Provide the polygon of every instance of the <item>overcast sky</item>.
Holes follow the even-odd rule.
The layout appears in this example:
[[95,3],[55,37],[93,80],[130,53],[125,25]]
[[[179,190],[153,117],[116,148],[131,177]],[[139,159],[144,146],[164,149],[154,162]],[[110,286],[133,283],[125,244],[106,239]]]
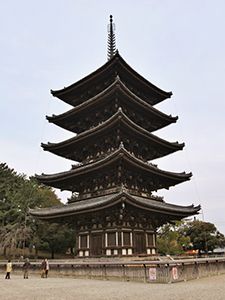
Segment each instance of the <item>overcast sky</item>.
[[[40,142],[57,142],[70,138],[72,134],[46,121],[45,116],[64,112],[71,107],[51,96],[50,89],[57,90],[73,83],[94,71],[107,61],[107,24],[112,13],[116,27],[116,45],[121,55],[129,65],[148,80],[163,90],[173,92],[173,96],[156,107],[166,113],[179,116],[179,121],[160,131],[154,133],[171,142],[177,141],[186,143],[185,150],[154,161],[161,169],[177,172],[193,172],[192,180],[172,188],[168,191],[160,190],[157,194],[163,196],[166,202],[182,205],[201,204],[203,211],[199,216],[200,220],[214,223],[221,232],[225,234],[225,197],[225,141],[224,136],[225,120],[224,116],[225,108],[225,1],[221,0],[184,0],[151,0],[94,0],[41,0],[37,1],[23,0],[1,0],[0,19],[0,46],[1,136],[0,160],[18,172],[29,176],[42,173],[50,174],[70,169],[72,162],[43,151]],[[60,198],[65,202],[70,193],[56,191]]]

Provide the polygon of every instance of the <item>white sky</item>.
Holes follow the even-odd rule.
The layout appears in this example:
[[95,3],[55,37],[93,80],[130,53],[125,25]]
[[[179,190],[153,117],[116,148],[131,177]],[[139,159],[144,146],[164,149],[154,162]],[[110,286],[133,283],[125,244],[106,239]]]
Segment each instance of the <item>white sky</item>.
[[[72,162],[43,151],[40,142],[58,142],[73,136],[68,132],[45,121],[45,115],[60,114],[70,107],[50,95],[50,89],[57,90],[69,85],[84,77],[104,64],[107,58],[107,25],[109,21],[109,14],[113,15],[116,26],[116,41],[118,50],[127,63],[144,77],[163,90],[173,92],[173,97],[156,107],[166,113],[179,116],[179,122],[155,134],[170,141],[186,142],[185,150],[155,161],[161,169],[177,172],[193,172],[192,180],[172,188],[168,191],[161,190],[157,193],[163,196],[166,202],[182,205],[201,204],[204,214],[204,221],[214,223],[221,232],[225,234],[225,205],[224,201],[225,189],[225,149],[224,130],[225,92],[224,88],[225,70],[225,1],[221,0],[184,0],[134,0],[113,1],[101,0],[41,0],[37,1],[21,0],[0,0],[0,85],[1,95],[0,160],[19,173],[30,175],[45,173],[49,174],[69,170]],[[69,194],[57,192],[64,202]]]

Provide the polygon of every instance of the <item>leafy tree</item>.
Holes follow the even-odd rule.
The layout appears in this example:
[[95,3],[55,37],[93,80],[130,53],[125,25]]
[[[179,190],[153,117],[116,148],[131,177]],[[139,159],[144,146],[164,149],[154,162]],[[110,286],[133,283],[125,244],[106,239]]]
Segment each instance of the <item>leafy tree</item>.
[[40,249],[49,251],[50,250],[52,254],[52,259],[54,259],[54,255],[56,252],[60,253],[64,252],[68,250],[68,248],[73,248],[75,244],[75,233],[73,229],[69,228],[65,225],[64,225],[53,223],[54,224],[49,224],[49,225],[44,232],[42,238],[42,244],[40,245]]
[[13,208],[12,207],[12,203],[11,199],[9,195],[12,191],[14,186],[18,185],[22,177],[22,175],[18,175],[14,170],[9,168],[6,163],[0,163],[0,226],[3,226],[14,221],[17,216],[17,209]]
[[225,247],[225,239],[224,235],[219,232],[216,228],[214,224],[197,220],[191,221],[186,219],[180,222],[176,222],[173,224],[166,224],[159,229],[158,234],[158,252],[165,255],[169,254],[170,255],[179,254],[186,250],[192,249],[199,250],[199,253],[203,252],[212,251],[218,247]]
[[180,230],[179,232],[179,242],[183,249],[183,250],[187,250],[191,248],[191,240],[189,236],[181,236]]
[[164,255],[175,255],[179,254],[183,252],[182,244],[179,241],[179,232],[178,227],[179,229],[180,222],[177,222],[173,224],[166,224],[162,226],[158,232],[158,237],[157,241],[158,245],[158,252]]
[[4,253],[6,253],[6,249],[8,249],[8,256],[14,255],[14,250],[17,248],[23,248],[27,246],[33,247],[34,242],[37,246],[36,250],[38,251],[38,244],[40,239],[38,236],[38,226],[41,226],[41,221],[36,222],[28,216],[28,208],[56,206],[62,204],[53,191],[48,187],[43,185],[39,185],[34,177],[26,178],[26,175],[22,174],[17,174],[14,170],[9,168],[5,163],[0,163],[0,241],[0,245],[4,247]]
[[[42,249],[45,250],[49,250],[49,245],[44,241],[44,237],[48,231],[49,230],[51,230],[51,224],[49,224],[45,221],[43,221],[36,219],[31,218],[31,227],[32,227],[34,231],[33,240],[32,238],[31,243],[30,250],[34,245],[35,249],[35,256],[37,259],[38,255],[38,251]],[[39,193],[43,199],[44,200],[40,203],[39,207],[44,208],[56,206],[63,205],[59,198],[57,196],[54,192],[50,187],[44,185],[40,185],[39,188]]]
[[51,207],[56,206],[63,205],[63,204],[52,189],[50,187],[46,186],[44,186],[40,185],[39,190],[40,195],[41,195],[43,200],[42,201],[39,206],[43,208]]
[[0,231],[1,243],[4,247],[4,254],[6,254],[6,249],[10,249],[8,255],[10,256],[14,256],[14,253],[15,249],[19,248],[23,248],[23,243],[25,243],[25,236],[26,238],[26,243],[29,244],[33,237],[34,232],[33,231],[31,227],[26,228],[26,237],[24,234],[24,228],[18,226],[18,222],[13,224],[8,224],[4,227],[0,227]]
[[195,250],[199,250],[199,253],[203,252],[212,251],[217,248],[220,247],[224,247],[225,245],[225,239],[224,235],[220,233],[217,229],[214,224],[197,220],[190,222],[186,224],[185,230],[185,234],[186,236],[190,236],[191,242],[193,245],[193,249]]

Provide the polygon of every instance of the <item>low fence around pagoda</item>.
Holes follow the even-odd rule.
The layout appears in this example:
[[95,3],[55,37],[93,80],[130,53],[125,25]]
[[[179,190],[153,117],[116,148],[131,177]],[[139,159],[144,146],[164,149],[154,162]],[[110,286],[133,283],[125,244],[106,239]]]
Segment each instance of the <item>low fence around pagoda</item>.
[[[213,258],[191,259],[162,261],[92,261],[87,262],[71,261],[49,261],[50,266],[49,275],[53,277],[61,277],[65,276],[77,278],[102,279],[103,280],[112,280],[133,281],[159,283],[172,283],[196,279],[203,277],[225,274],[225,257]],[[40,266],[41,268],[41,262],[31,262],[29,273],[32,275],[41,275]],[[12,274],[21,274],[23,277],[23,262],[12,262],[13,269]],[[0,271],[5,273],[6,262],[0,262]]]

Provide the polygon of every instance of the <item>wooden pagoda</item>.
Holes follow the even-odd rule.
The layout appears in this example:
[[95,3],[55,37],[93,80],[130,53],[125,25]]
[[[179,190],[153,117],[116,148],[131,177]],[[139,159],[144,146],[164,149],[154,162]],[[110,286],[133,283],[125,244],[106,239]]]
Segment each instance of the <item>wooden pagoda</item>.
[[36,218],[44,220],[67,223],[75,229],[77,237],[76,255],[82,258],[86,257],[148,255],[157,255],[156,231],[158,227],[168,222],[181,219],[198,213],[200,206],[181,206],[165,203],[162,197],[152,194],[161,189],[167,189],[178,184],[189,180],[192,174],[168,172],[160,169],[150,161],[167,155],[183,149],[184,144],[169,142],[154,135],[154,131],[176,122],[178,118],[167,115],[156,109],[154,105],[166,99],[171,97],[172,93],[165,92],[148,81],[129,66],[115,49],[115,43],[112,19],[110,17],[108,51],[108,61],[100,68],[72,85],[61,90],[51,91],[52,95],[75,107],[65,113],[48,117],[48,121],[60,127],[77,134],[72,138],[58,143],[42,144],[43,149],[62,157],[75,161],[75,165],[68,171],[51,175],[35,175],[39,182],[63,190],[70,190],[73,196],[68,201],[67,205],[45,209],[31,210],[30,214]]

